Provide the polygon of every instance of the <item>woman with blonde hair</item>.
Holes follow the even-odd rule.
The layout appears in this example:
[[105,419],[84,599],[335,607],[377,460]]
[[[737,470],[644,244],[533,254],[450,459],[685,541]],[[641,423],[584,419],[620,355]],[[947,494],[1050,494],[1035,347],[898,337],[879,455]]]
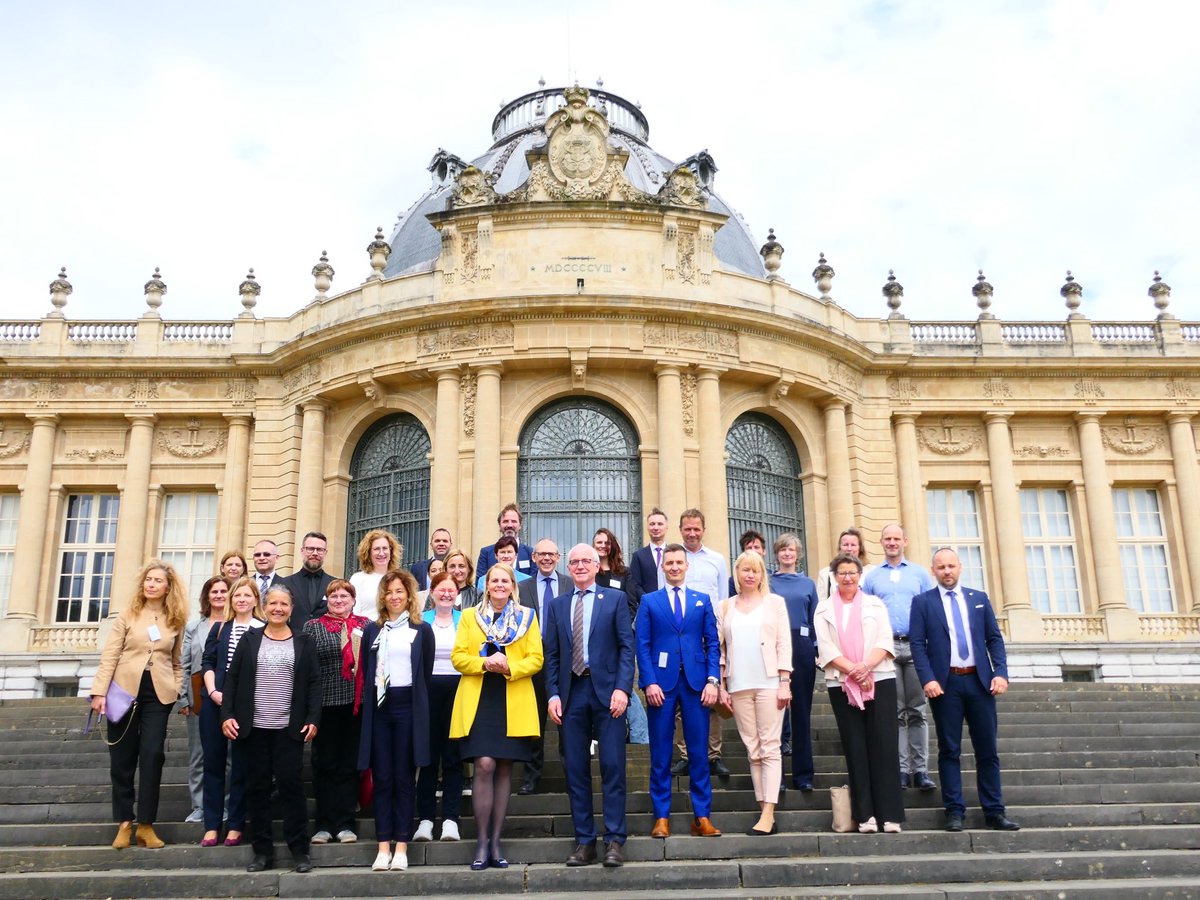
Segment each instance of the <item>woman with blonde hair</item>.
[[185,588],[175,568],[164,562],[154,559],[143,568],[131,604],[116,617],[91,685],[91,709],[109,719],[108,732],[114,818],[120,823],[112,848],[127,849],[133,837],[135,795],[133,774],[138,773],[136,842],[142,847],[161,848],[165,844],[154,831],[165,752],[165,737],[171,709],[182,693],[183,672],[181,654],[188,607]]
[[723,602],[719,624],[722,686],[719,702],[732,709],[740,737],[747,749],[753,786],[760,811],[760,818],[746,833],[752,837],[778,833],[775,815],[782,778],[781,735],[784,713],[791,701],[790,685],[792,665],[791,628],[784,598],[770,592],[764,558],[755,551],[745,551],[734,562],[734,575],[738,593]]
[[417,769],[430,764],[430,713],[429,690],[435,659],[435,640],[432,627],[422,619],[417,583],[409,571],[397,570],[383,575],[376,600],[376,620],[367,625],[363,633],[363,674],[361,733],[357,757],[359,771],[372,770],[377,855],[371,867],[375,871],[407,869],[407,844],[412,838]]
[[348,577],[356,592],[355,614],[371,619],[376,617],[376,600],[380,581],[385,573],[400,568],[403,552],[403,548],[391,532],[381,529],[373,529],[365,534],[357,547],[357,559],[360,569]]

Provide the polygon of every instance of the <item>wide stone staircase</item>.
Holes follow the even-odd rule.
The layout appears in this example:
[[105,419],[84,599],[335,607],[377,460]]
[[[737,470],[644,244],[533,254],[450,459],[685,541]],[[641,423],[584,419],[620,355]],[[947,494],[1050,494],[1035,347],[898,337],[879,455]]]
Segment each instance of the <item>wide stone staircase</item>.
[[[630,746],[627,863],[622,869],[563,867],[574,842],[562,776],[551,737],[541,794],[511,799],[505,851],[513,865],[507,870],[469,871],[474,830],[465,797],[462,843],[410,844],[408,872],[371,872],[375,835],[370,815],[361,818],[358,844],[313,847],[314,873],[300,875],[285,869],[246,874],[250,848],[200,848],[201,826],[181,823],[190,809],[186,786],[187,740],[182,717],[172,719],[157,832],[169,843],[163,850],[113,850],[107,751],[99,737],[82,734],[86,710],[81,700],[5,701],[0,706],[0,898],[183,897],[347,897],[533,894],[545,900],[581,894],[606,898],[671,897],[1108,898],[1200,898],[1200,685],[1072,684],[1016,684],[1000,704],[1000,748],[1008,814],[1024,826],[1017,834],[986,831],[977,807],[969,811],[965,834],[943,833],[939,794],[907,790],[908,820],[901,835],[840,835],[830,832],[829,788],[846,780],[837,733],[826,696],[818,690],[813,718],[818,779],[813,794],[786,791],[778,818],[782,834],[768,838],[742,835],[757,818],[745,754],[731,723],[727,723],[724,755],[734,774],[715,783],[713,819],[727,834],[707,839],[688,837],[687,777],[677,779],[671,830],[681,836],[651,840],[646,748]],[[975,803],[973,759],[963,759],[968,803]],[[285,846],[277,847],[279,863],[289,860]]]

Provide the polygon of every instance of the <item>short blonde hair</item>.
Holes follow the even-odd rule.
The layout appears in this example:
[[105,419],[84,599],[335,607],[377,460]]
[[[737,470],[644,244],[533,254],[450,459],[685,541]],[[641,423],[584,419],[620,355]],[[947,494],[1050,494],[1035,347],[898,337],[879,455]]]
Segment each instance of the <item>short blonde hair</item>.
[[490,602],[490,594],[488,588],[488,583],[492,572],[499,570],[508,576],[513,586],[513,593],[510,598],[515,597],[517,584],[515,572],[512,567],[504,563],[497,562],[488,569],[484,584],[483,600]]
[[262,613],[260,591],[255,578],[247,575],[243,575],[231,584],[225,610],[224,621],[232,621],[235,617],[232,599],[235,592],[242,587],[249,588],[254,598],[255,602],[251,615],[261,621],[266,621]]
[[739,568],[746,564],[755,569],[759,575],[759,585],[757,593],[763,595],[769,594],[768,576],[764,559],[758,552],[748,550],[740,554],[734,562],[734,583],[738,593],[741,593],[741,586],[736,574]]
[[423,607],[416,579],[406,570],[392,570],[384,575],[380,581],[378,590],[376,607],[378,615],[377,622],[382,627],[388,620],[388,610],[386,600],[386,594],[394,582],[400,581],[405,589],[407,595],[408,607],[407,611],[410,619],[413,623],[420,621]]

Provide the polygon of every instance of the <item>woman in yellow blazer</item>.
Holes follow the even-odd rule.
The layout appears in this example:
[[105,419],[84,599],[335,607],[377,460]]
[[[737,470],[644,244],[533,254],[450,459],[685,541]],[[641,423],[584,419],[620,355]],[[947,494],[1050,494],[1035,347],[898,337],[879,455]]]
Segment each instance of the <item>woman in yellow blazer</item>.
[[138,590],[128,608],[116,617],[91,686],[91,707],[98,715],[106,714],[106,695],[112,682],[136,699],[134,703],[118,721],[109,721],[108,732],[114,818],[120,823],[113,849],[123,849],[130,846],[135,803],[134,772],[139,771],[136,841],[141,846],[158,849],[165,844],[154,832],[165,753],[165,737],[171,709],[182,693],[183,673],[181,651],[187,616],[187,601],[184,585],[171,565],[154,559],[143,569]]
[[532,738],[539,736],[539,717],[531,676],[541,670],[543,662],[542,642],[534,610],[519,603],[514,570],[499,562],[487,572],[484,595],[476,606],[462,612],[451,657],[454,668],[462,674],[452,709],[450,738],[460,739],[460,758],[474,760],[472,803],[477,829],[477,846],[471,869],[478,870],[509,867],[499,843],[511,788],[512,763],[516,760],[529,761]]
[[769,592],[764,558],[755,551],[746,551],[736,559],[734,570],[738,593],[724,602],[719,628],[721,649],[722,703],[732,707],[739,734],[747,749],[753,786],[761,817],[746,833],[752,836],[777,834],[774,812],[778,801],[782,777],[781,732],[784,714],[791,702],[790,681],[792,666],[791,628],[784,598]]

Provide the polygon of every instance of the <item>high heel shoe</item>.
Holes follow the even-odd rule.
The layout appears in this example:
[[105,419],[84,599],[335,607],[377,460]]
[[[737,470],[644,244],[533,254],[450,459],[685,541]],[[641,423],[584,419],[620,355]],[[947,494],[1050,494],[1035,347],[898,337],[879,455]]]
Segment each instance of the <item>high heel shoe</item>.
[[119,826],[118,831],[114,840],[111,845],[113,849],[120,850],[128,848],[130,846],[132,835],[132,822],[122,822]]
[[143,824],[139,823],[137,827],[135,836],[138,846],[150,849],[159,849],[165,846],[165,842],[160,839],[154,831],[152,824]]

